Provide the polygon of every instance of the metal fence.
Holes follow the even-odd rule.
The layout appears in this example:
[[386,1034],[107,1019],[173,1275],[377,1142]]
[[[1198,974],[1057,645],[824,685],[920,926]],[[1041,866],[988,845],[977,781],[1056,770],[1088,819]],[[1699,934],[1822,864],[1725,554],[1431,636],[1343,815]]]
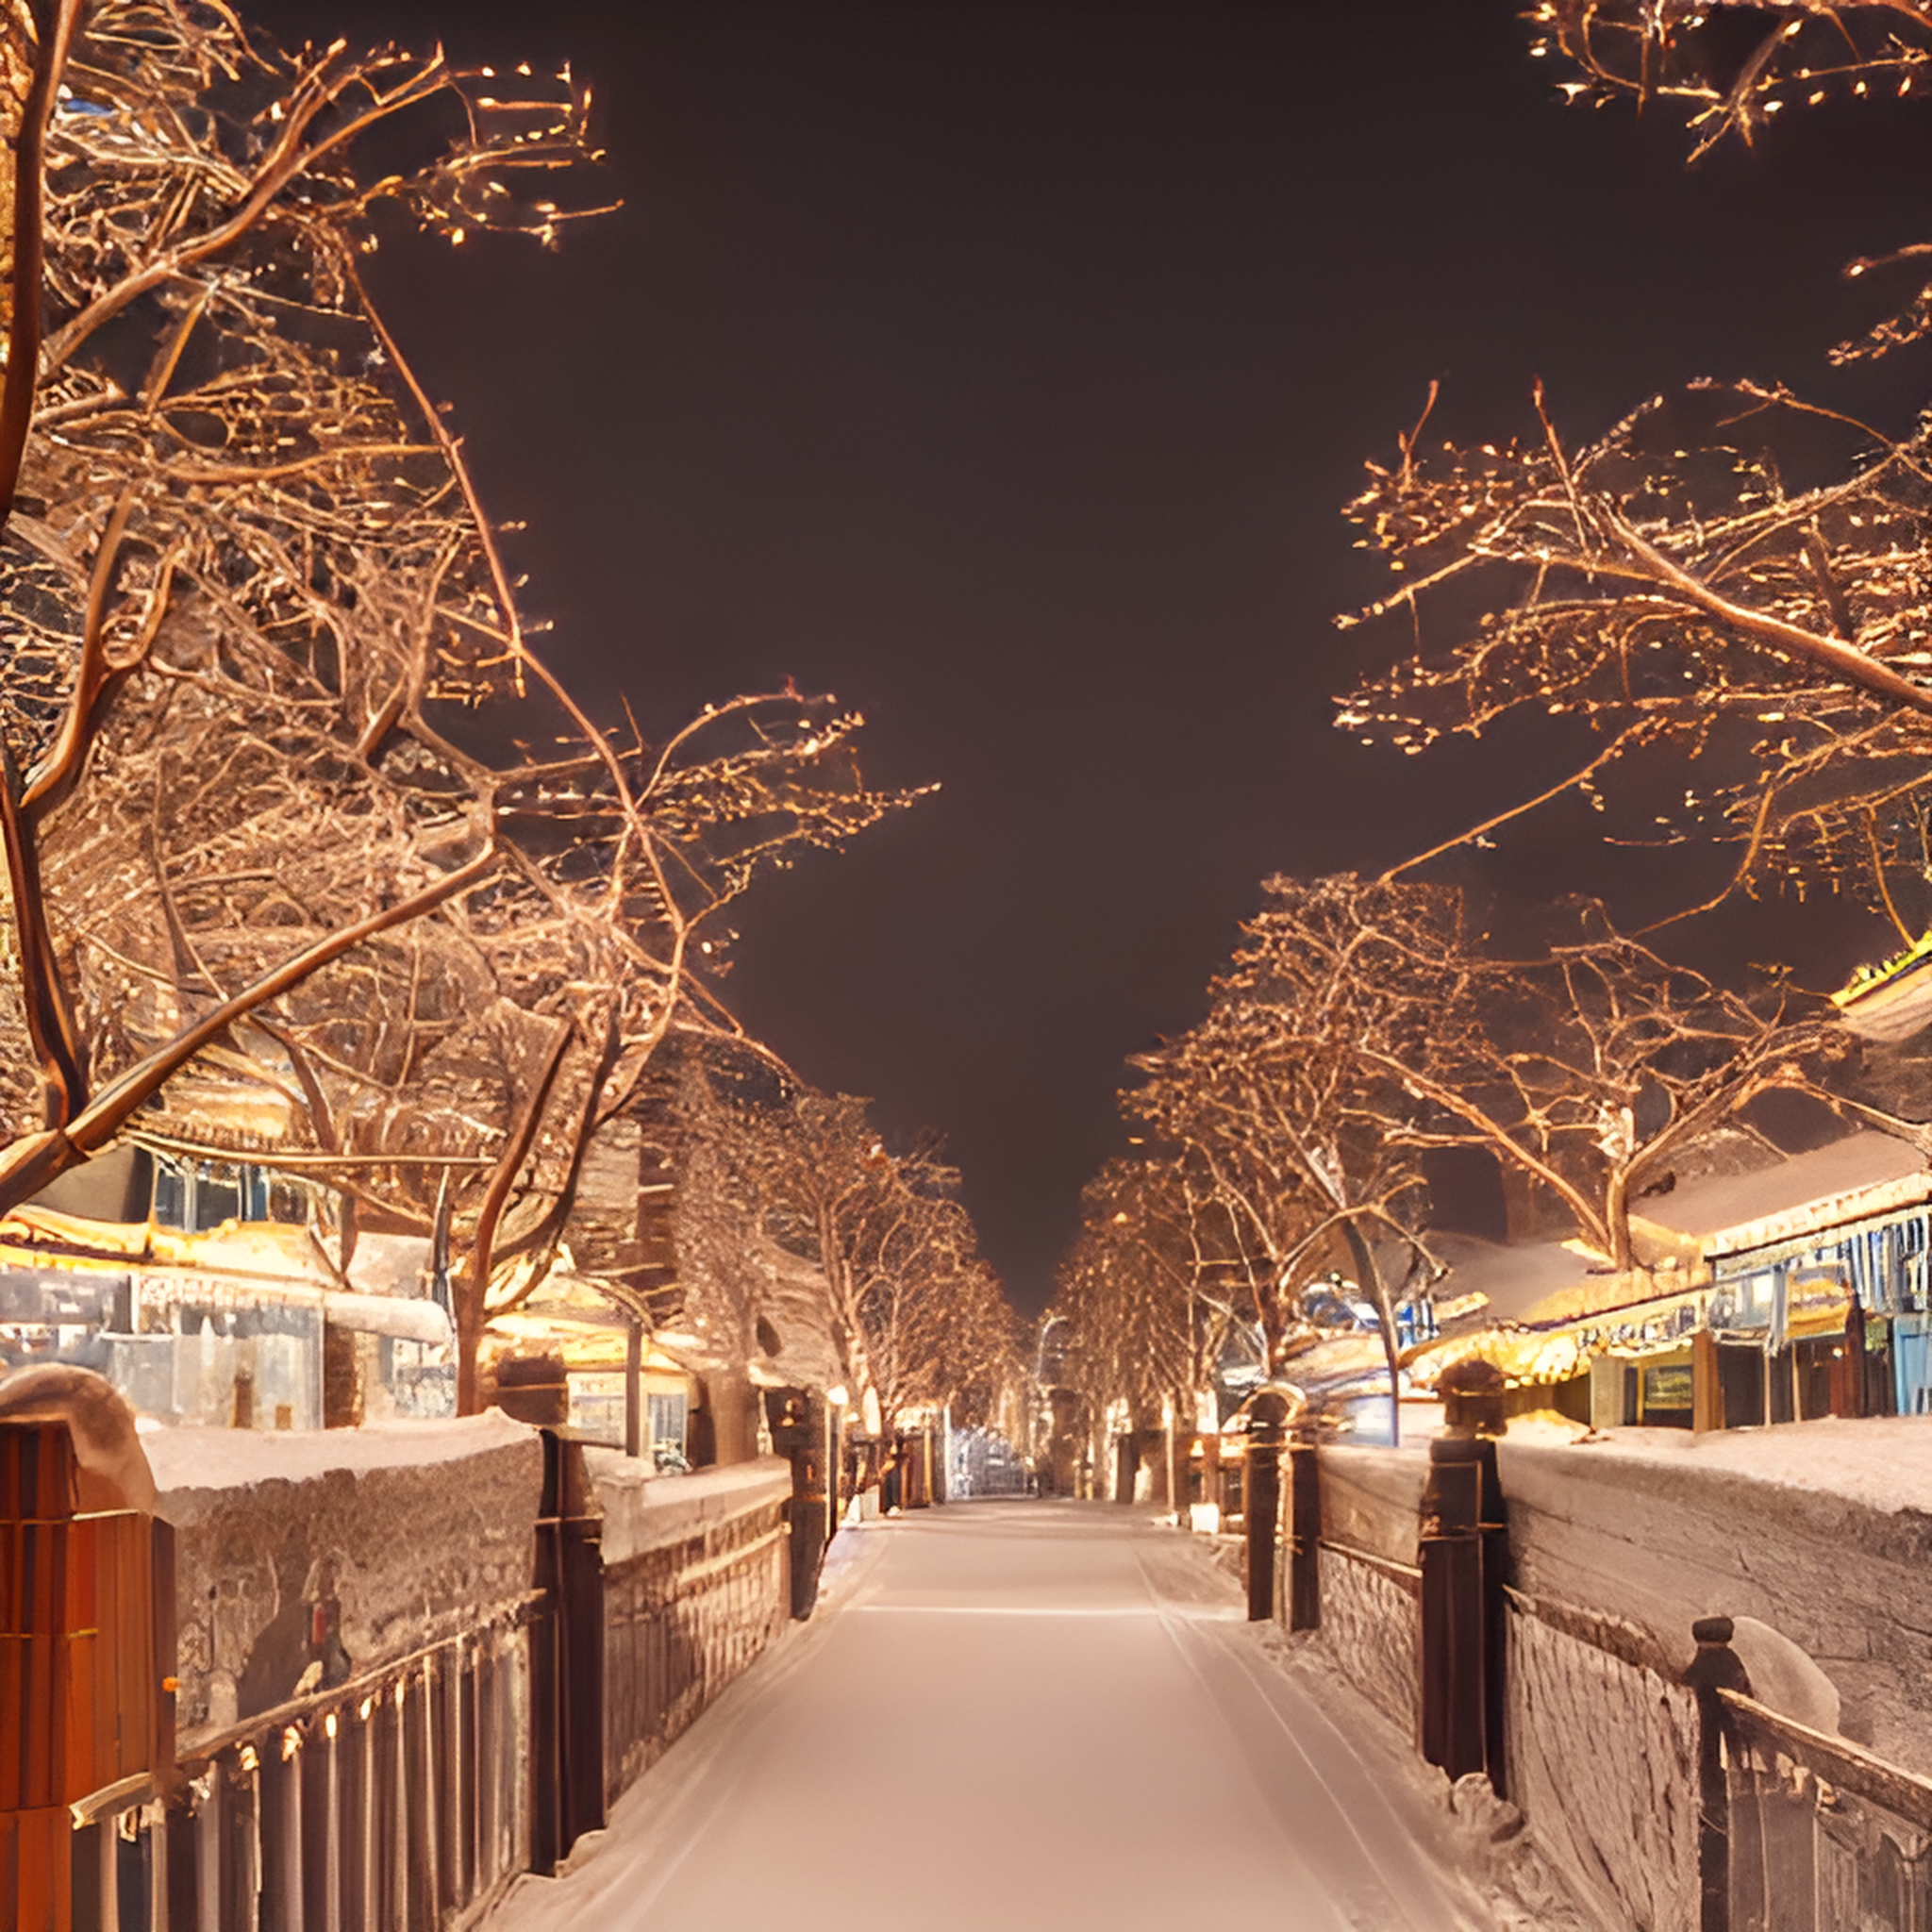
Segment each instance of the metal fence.
[[159,1778],[148,1775],[99,1792],[73,1807],[73,1924],[114,1932],[424,1932],[474,1920],[529,1862],[530,1625],[541,1603],[534,1597],[503,1622],[452,1639],[332,1689],[258,1714],[200,1743]]
[[1773,1711],[1738,1690],[1719,1690],[1727,1802],[1728,1932],[1927,1932],[1932,1926],[1932,1780],[1892,1765],[1843,1739],[1824,1735]]
[[783,1502],[778,1501],[610,1568],[604,1575],[604,1759],[607,1797],[612,1799],[656,1759],[705,1707],[762,1649],[786,1620],[789,1598],[788,1530]]
[[137,1512],[76,1516],[74,1457],[65,1425],[0,1424],[0,1927],[18,1932],[452,1932],[478,1920],[520,1872],[548,1872],[619,1794],[782,1628],[791,1609],[788,1504],[766,1471],[743,1491],[713,1483],[692,1525],[606,1571],[579,1449],[546,1434],[542,1498],[533,1528],[533,1587],[486,1611],[451,1607],[462,1628],[359,1673],[330,1682],[326,1648],[298,1697],[177,1743],[173,1728],[175,1581],[169,1527]]

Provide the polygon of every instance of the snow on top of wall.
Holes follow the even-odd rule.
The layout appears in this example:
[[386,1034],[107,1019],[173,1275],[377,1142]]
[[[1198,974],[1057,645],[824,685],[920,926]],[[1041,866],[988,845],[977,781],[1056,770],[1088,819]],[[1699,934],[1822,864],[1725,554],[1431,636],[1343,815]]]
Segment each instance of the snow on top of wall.
[[[1828,1418],[1754,1428],[1726,1429],[1699,1435],[1673,1428],[1621,1428],[1599,1432],[1588,1441],[1578,1424],[1547,1421],[1512,1422],[1500,1448],[1505,1458],[1517,1446],[1539,1451],[1574,1444],[1576,1456],[1678,1468],[1688,1473],[1723,1474],[1780,1488],[1839,1497],[1881,1513],[1917,1512],[1932,1515],[1932,1416],[1849,1419]],[[1503,1476],[1506,1493],[1509,1480],[1506,1459]]]
[[201,1426],[164,1426],[142,1430],[142,1441],[160,1492],[242,1487],[273,1480],[304,1482],[336,1471],[360,1473],[382,1468],[454,1461],[520,1443],[535,1444],[537,1432],[493,1409],[471,1418],[415,1421],[346,1429],[275,1432]]
[[602,1554],[607,1568],[791,1496],[791,1471],[786,1459],[770,1455],[749,1462],[675,1475],[658,1474],[648,1461],[607,1448],[586,1447],[585,1461],[598,1508],[603,1512]]

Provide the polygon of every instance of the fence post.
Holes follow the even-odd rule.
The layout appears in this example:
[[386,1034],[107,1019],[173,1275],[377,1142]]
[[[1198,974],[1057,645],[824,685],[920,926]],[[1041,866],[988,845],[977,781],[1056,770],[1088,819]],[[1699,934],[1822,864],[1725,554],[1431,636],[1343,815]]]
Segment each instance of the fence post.
[[1507,1502],[1502,1493],[1494,1435],[1479,1432],[1476,1439],[1481,1475],[1479,1528],[1485,1625],[1484,1670],[1484,1731],[1486,1765],[1492,1790],[1500,1798],[1507,1798],[1507,1726],[1509,1607],[1506,1585],[1512,1579]]
[[1492,1364],[1474,1358],[1453,1366],[1437,1385],[1445,1401],[1445,1432],[1430,1443],[1430,1473],[1423,1496],[1419,1556],[1422,1572],[1421,1716],[1423,1756],[1454,1778],[1484,1771],[1500,1796],[1505,1779],[1504,1672],[1507,1650],[1507,1612],[1502,1593],[1508,1560],[1493,1438],[1503,1430],[1501,1374]]
[[[530,1869],[547,1876],[580,1836],[605,1824],[604,1654],[605,1611],[600,1518],[591,1511],[580,1446],[543,1429],[543,1490],[536,1527],[536,1587],[546,1594],[545,1609],[531,1629],[532,1706],[530,1775],[531,1820]],[[425,1782],[434,1817],[436,1803],[432,1770]],[[431,1705],[425,1697],[425,1725]]]
[[793,1491],[786,1511],[790,1526],[791,1617],[799,1622],[808,1618],[816,1601],[819,1574],[828,1532],[826,1456],[828,1444],[819,1398],[800,1388],[766,1391],[768,1416],[774,1450],[790,1459]]
[[1730,1648],[1735,1624],[1728,1616],[1697,1620],[1690,1628],[1697,1649],[1684,1674],[1684,1682],[1695,1694],[1699,1724],[1699,1757],[1698,1850],[1701,1907],[1700,1932],[1730,1932],[1729,1798],[1724,1743],[1726,1718],[1720,1690],[1730,1689],[1749,1695],[1749,1680],[1742,1662]]
[[1244,1455],[1243,1510],[1248,1621],[1270,1621],[1274,1617],[1281,1487],[1280,1463],[1287,1403],[1279,1393],[1265,1390],[1252,1401]]
[[1323,1534],[1318,1451],[1312,1431],[1299,1428],[1288,1449],[1290,1474],[1290,1545],[1288,1626],[1290,1630],[1314,1630],[1321,1626],[1320,1542]]
[[1419,1550],[1421,1573],[1421,1755],[1453,1780],[1486,1768],[1484,1665],[1486,1645],[1479,1527],[1481,1472],[1474,1438],[1444,1434],[1429,1443],[1429,1474],[1423,1497]]

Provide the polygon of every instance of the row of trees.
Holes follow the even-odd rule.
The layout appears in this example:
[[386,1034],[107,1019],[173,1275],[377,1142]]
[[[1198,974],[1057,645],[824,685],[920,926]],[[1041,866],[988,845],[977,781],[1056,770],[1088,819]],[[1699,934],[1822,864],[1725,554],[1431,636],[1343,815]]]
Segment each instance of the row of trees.
[[824,1385],[844,1387],[856,1407],[871,1396],[882,1427],[915,1408],[949,1407],[962,1424],[995,1424],[1019,1374],[1015,1323],[958,1195],[958,1176],[929,1140],[896,1155],[889,1151],[858,1098],[820,1093],[760,1056],[710,1043],[680,1052],[673,1104],[679,1149],[676,1237],[685,1321],[709,1359],[741,1365],[760,1357],[816,1363]]
[[[649,1068],[674,1028],[731,1032],[698,976],[733,903],[767,866],[846,839],[908,800],[867,788],[852,753],[858,718],[793,690],[731,698],[660,743],[591,718],[543,664],[456,437],[372,299],[362,265],[385,235],[413,225],[458,246],[498,233],[547,245],[599,200],[586,95],[568,76],[457,67],[439,51],[278,49],[206,0],[7,0],[0,8],[0,120],[15,160],[6,184],[5,375],[0,396],[0,808],[7,908],[0,968],[0,1213],[122,1139],[213,1158],[262,1152],[313,1184],[332,1266],[346,1271],[360,1227],[436,1233],[452,1253],[464,1409],[474,1406],[482,1325],[541,1281],[565,1241],[594,1248],[593,1149],[635,1126]],[[859,1312],[874,1286],[835,1268],[854,1363],[893,1389],[925,1372],[868,1339]]]
[[[1147,1151],[1097,1179],[1056,1305],[1082,1339],[1070,1355],[1094,1400],[1198,1386],[1221,1324],[1250,1335],[1260,1372],[1277,1374],[1306,1327],[1307,1287],[1331,1272],[1350,1277],[1376,1310],[1394,1375],[1394,1302],[1437,1278],[1426,1174],[1431,1149],[1480,1148],[1549,1232],[1577,1234],[1619,1271],[1643,1260],[1633,1225],[1642,1204],[1726,1141],[1754,1138],[1753,1103],[1783,1091],[1931,1147],[1923,1064],[1857,1039],[1832,1004],[1781,970],[1710,974],[1684,963],[1689,922],[1739,895],[1837,893],[1909,944],[1931,918],[1932,447],[1924,417],[1895,435],[1762,383],[1740,382],[1650,399],[1592,442],[1566,439],[1539,386],[1529,436],[1425,452],[1424,417],[1348,509],[1400,586],[1348,624],[1398,617],[1406,641],[1341,704],[1342,727],[1415,753],[1451,734],[1482,739],[1523,713],[1552,720],[1578,752],[1569,774],[1377,878],[1274,879],[1196,1028],[1141,1058],[1124,1102]],[[1700,152],[1728,134],[1754,141],[1786,107],[1909,91],[1932,52],[1922,10],[1796,0],[1736,9],[1646,0],[1550,0],[1534,10],[1538,55],[1570,64],[1569,94],[1687,104]],[[1540,912],[1424,877],[1565,795],[1587,798],[1615,841],[1654,846],[1690,886],[1678,915],[1633,934],[1595,899]],[[1923,291],[1840,360],[1902,347],[1932,325]],[[1918,244],[1857,275],[1924,259]]]
[[1932,1151],[1932,1129],[1914,1117],[1909,1097],[1924,1062],[1859,1041],[1826,1002],[1776,980],[1740,993],[1617,931],[1594,901],[1570,908],[1570,925],[1534,953],[1508,952],[1471,925],[1463,893],[1449,887],[1348,876],[1266,882],[1266,906],[1210,990],[1201,1024],[1133,1062],[1141,1078],[1123,1096],[1145,1151],[1108,1165],[1089,1191],[1083,1231],[1062,1270],[1056,1312],[1074,1318],[1080,1387],[1149,1414],[1164,1393],[1191,1402],[1227,1343],[1243,1337],[1257,1373],[1276,1376],[1311,1332],[1307,1291],[1344,1276],[1374,1310],[1393,1376],[1398,1303],[1431,1288],[1443,1271],[1430,1242],[1429,1156],[1440,1149],[1478,1150],[1501,1170],[1522,1230],[1578,1236],[1620,1273],[1651,1261],[1639,1241],[1642,1204],[1740,1141],[1763,1141],[1752,1108],[1768,1093],[1797,1093],[1854,1123],[1882,1126]]

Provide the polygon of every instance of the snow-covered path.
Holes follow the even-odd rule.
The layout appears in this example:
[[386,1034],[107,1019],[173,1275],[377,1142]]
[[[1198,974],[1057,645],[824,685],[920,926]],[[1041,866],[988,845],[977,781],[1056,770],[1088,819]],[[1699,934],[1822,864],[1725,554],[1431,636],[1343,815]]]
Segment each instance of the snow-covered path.
[[728,1932],[767,1923],[794,1932],[890,1923],[927,1932],[1014,1925],[1135,1932],[1191,1924],[1263,1924],[1285,1932],[1456,1932],[1487,1923],[1469,1891],[1441,1872],[1421,1840],[1437,1837],[1410,1788],[1268,1660],[1241,1619],[1238,1590],[1174,1532],[1106,1505],[960,1504],[841,1534],[826,1603],[717,1704],[618,1806],[608,1831],[581,1849],[563,1879],[525,1879],[491,1924],[491,1932]]

